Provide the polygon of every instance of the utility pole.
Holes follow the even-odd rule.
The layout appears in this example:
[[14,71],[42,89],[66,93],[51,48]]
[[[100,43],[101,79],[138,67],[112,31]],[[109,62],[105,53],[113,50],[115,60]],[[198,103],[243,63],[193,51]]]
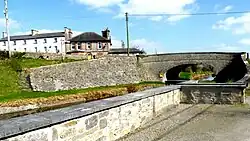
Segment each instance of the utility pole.
[[128,19],[128,13],[125,13],[126,21],[126,26],[127,40],[127,53],[129,57],[129,43],[130,45],[129,40],[129,32]]
[[10,47],[10,42],[9,29],[9,25],[8,10],[8,4],[7,0],[4,0],[5,8],[4,13],[6,21],[6,32],[8,41],[7,45],[8,43],[9,57],[10,59],[11,57],[11,53],[12,55]]

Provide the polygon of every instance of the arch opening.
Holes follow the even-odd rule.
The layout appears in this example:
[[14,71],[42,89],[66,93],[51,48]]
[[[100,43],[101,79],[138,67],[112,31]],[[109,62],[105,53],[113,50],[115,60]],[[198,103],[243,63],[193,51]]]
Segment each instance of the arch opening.
[[231,63],[226,66],[223,70],[218,73],[215,79],[216,82],[218,83],[222,83],[235,82],[243,78],[247,73],[247,69],[245,64],[240,55],[236,56],[231,60]]
[[182,64],[184,65],[179,65],[170,69],[166,72],[166,79],[169,80],[198,80],[209,77],[210,76],[214,77],[215,76],[214,67],[210,66],[211,65],[197,64]]

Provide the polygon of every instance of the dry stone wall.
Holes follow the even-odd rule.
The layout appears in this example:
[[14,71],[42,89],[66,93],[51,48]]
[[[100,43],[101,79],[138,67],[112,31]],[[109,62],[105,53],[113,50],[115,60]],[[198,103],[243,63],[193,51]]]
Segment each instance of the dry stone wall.
[[143,78],[142,74],[148,74],[138,66],[136,57],[105,57],[105,58],[90,60],[69,63],[65,64],[61,64],[50,66],[48,66],[32,69],[30,75],[31,85],[34,91],[53,91],[73,89],[102,86],[123,84],[136,83],[140,82]]

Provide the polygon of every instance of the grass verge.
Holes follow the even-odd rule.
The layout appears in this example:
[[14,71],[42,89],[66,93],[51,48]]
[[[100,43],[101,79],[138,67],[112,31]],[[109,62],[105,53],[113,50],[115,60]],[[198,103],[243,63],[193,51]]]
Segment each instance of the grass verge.
[[[16,106],[32,104],[37,103],[43,104],[48,103],[55,101],[66,100],[68,99],[69,101],[72,100],[84,98],[88,101],[88,99],[93,99],[95,100],[109,97],[118,95],[125,93],[129,93],[137,91],[139,91],[148,87],[153,88],[157,87],[164,86],[164,83],[157,82],[142,82],[138,84],[121,85],[111,86],[96,87],[83,89],[76,89],[63,91],[51,92],[21,92],[11,93],[4,95],[0,95],[0,106]],[[130,91],[131,87],[136,87]]]

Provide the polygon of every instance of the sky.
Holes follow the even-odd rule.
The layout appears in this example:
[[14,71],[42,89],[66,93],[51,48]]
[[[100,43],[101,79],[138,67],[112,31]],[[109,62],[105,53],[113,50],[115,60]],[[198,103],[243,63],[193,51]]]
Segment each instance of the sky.
[[[31,29],[35,29],[42,33],[58,31],[63,31],[65,27],[70,27],[74,32],[74,36],[84,32],[95,32],[101,34],[102,30],[108,27],[111,32],[113,48],[121,47],[121,39],[126,43],[125,13],[128,12],[129,16],[129,31],[130,47],[137,47],[145,50],[148,54],[157,53],[186,52],[207,52],[211,51],[216,52],[250,52],[250,12],[248,13],[221,15],[222,14],[197,16],[192,15],[172,16],[134,16],[137,14],[185,14],[209,12],[223,12],[246,11],[250,11],[250,4],[249,0],[161,0],[8,0],[9,15],[10,23],[10,35],[29,34]],[[5,31],[5,21],[3,12],[0,16],[0,32]],[[4,2],[0,3],[0,9],[4,9]]]

